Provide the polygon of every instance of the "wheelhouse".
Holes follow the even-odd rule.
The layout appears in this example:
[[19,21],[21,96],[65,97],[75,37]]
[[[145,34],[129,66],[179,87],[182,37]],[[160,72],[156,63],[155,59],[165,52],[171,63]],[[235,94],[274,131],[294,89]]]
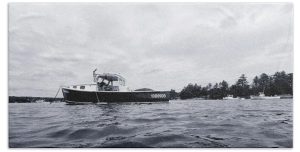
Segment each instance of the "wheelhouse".
[[126,80],[121,75],[108,73],[98,74],[95,73],[96,70],[94,70],[93,73],[94,81],[96,84],[96,91],[124,91],[124,87],[126,92],[128,90],[126,86]]

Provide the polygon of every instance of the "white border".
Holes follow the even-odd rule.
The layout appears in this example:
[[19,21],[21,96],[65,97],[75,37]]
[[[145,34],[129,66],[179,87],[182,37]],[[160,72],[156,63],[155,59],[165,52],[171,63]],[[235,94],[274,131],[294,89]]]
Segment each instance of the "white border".
[[[50,150],[48,149],[8,149],[8,93],[7,84],[8,80],[7,78],[8,74],[7,72],[8,62],[7,57],[8,47],[7,39],[8,32],[7,28],[8,24],[7,8],[7,4],[12,2],[129,2],[124,0],[118,0],[120,1],[112,0],[87,0],[89,1],[81,0],[58,0],[54,1],[46,0],[34,0],[30,1],[24,0],[1,0],[0,9],[0,17],[1,21],[0,26],[0,41],[1,39],[0,48],[0,58],[1,56],[0,63],[1,72],[0,77],[1,91],[0,89],[1,97],[1,105],[1,112],[0,116],[1,122],[0,128],[1,127],[0,139],[1,151],[38,151]],[[297,68],[300,62],[299,57],[299,53],[300,49],[298,44],[300,34],[299,29],[300,25],[299,21],[300,19],[299,14],[300,4],[299,0],[291,0],[287,1],[281,0],[265,0],[261,1],[257,0],[246,1],[249,2],[290,2],[294,4],[294,116],[294,148],[292,149],[234,149],[214,149],[216,148],[210,149],[192,149],[194,148],[186,149],[145,149],[148,151],[161,151],[159,150],[172,151],[174,150],[179,151],[199,151],[197,150],[206,151],[225,150],[228,151],[264,151],[268,150],[283,151],[300,151],[300,146],[296,143],[300,141],[299,140],[299,119],[300,113],[298,109],[300,104],[298,100],[299,96],[299,73],[300,68]],[[187,2],[188,1],[173,0],[142,0],[138,1],[137,0],[133,1],[128,1],[131,2]],[[190,2],[243,2],[240,0],[212,0],[208,1],[202,0],[187,0]],[[67,152],[75,150],[77,151],[88,150],[92,150],[111,151],[112,149],[82,149],[79,148],[75,149],[49,149],[52,150],[62,150]],[[141,150],[143,149],[113,149],[115,151],[124,151]]]

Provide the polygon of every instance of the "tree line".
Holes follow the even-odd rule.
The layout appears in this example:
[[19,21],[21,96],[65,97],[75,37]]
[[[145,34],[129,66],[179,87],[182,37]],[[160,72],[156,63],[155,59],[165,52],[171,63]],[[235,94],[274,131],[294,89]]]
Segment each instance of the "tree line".
[[178,94],[173,90],[171,90],[171,97],[176,98],[174,97],[178,96],[182,99],[198,98],[213,99],[223,99],[223,97],[227,97],[229,95],[233,95],[233,97],[250,98],[251,95],[259,95],[260,92],[263,92],[267,96],[282,95],[286,94],[293,95],[293,73],[287,73],[284,71],[274,73],[273,75],[268,75],[264,73],[258,76],[255,76],[251,83],[249,83],[244,73],[238,79],[233,85],[229,86],[228,82],[224,80],[221,82],[213,84],[209,83],[205,86],[200,85],[191,83],[184,87]]
[[59,98],[45,97],[30,97],[26,96],[22,97],[14,96],[9,96],[9,103],[33,103],[39,101],[37,100],[41,100],[45,102],[63,101],[63,98]]

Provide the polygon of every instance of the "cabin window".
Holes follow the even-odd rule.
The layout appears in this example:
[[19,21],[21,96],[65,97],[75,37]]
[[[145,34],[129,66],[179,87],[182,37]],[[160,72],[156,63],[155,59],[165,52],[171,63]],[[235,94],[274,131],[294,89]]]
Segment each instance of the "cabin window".
[[124,80],[119,78],[119,84],[123,86],[125,85],[125,81]]
[[85,86],[80,86],[80,89],[85,89]]
[[119,86],[113,86],[113,91],[119,91]]
[[77,87],[78,86],[74,86],[72,87],[76,89]]

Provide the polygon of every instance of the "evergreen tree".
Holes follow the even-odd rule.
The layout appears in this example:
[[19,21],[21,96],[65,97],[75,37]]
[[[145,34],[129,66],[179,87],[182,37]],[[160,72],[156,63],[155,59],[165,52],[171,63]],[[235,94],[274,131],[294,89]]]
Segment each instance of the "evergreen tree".
[[222,98],[228,96],[229,91],[229,87],[228,83],[224,80],[221,82],[219,83],[221,84],[219,84],[221,92]]
[[287,91],[287,94],[289,94],[293,95],[293,73],[290,73],[290,75],[289,73],[287,77],[288,81],[289,87]]
[[263,73],[264,74],[261,74],[258,82],[259,84],[259,89],[258,87],[259,91],[260,92],[264,92],[269,89],[270,85],[270,81],[271,81],[269,76],[267,74]]
[[170,94],[170,99],[176,99],[178,96],[178,94],[175,90],[171,89]]
[[259,80],[258,76],[255,76],[253,80],[253,82],[251,88],[251,94],[256,95],[260,94],[259,93]]
[[235,85],[236,85],[235,90],[236,96],[241,97],[243,97],[248,98],[250,95],[250,91],[249,93],[250,87],[248,84],[248,82],[246,77],[243,73],[237,81]]

